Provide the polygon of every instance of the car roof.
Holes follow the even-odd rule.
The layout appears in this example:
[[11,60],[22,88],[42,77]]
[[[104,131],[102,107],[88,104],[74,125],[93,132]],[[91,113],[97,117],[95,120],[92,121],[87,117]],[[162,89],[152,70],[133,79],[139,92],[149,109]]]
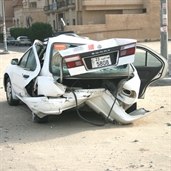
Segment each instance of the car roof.
[[20,36],[17,38],[28,38],[28,36]]
[[14,39],[14,37],[10,36],[11,37],[7,37],[7,39]]

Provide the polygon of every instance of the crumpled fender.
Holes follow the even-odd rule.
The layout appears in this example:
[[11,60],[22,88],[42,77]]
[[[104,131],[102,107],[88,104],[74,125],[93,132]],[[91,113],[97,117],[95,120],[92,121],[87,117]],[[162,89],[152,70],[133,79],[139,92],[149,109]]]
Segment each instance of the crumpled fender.
[[[123,80],[119,83],[118,87],[117,98],[118,99],[124,103],[128,105],[132,105],[133,104],[137,101],[139,93],[140,85],[140,79],[138,75],[139,74],[134,74],[134,77],[131,79],[127,80]],[[126,94],[124,91],[124,90],[128,90],[130,93],[131,94]]]
[[64,94],[66,89],[66,86],[63,85],[59,83],[54,81],[53,78],[53,77],[42,76],[38,76],[37,79],[36,84],[37,82],[38,88],[38,95],[42,95],[50,97],[58,97]]
[[[102,115],[110,121],[112,121],[110,122],[116,121],[123,124],[129,124],[146,116],[160,109],[162,108],[159,108],[152,111],[148,111],[148,110],[142,108],[134,111],[128,114],[125,110],[120,104],[118,100],[115,101],[115,99],[111,93],[107,91],[105,92],[104,92],[102,96],[95,97],[95,98],[88,99],[86,102],[86,104],[92,108],[93,110]],[[113,105],[114,101],[115,103],[113,107]],[[111,114],[110,111],[110,109],[111,110]],[[112,108],[112,111],[111,109]]]
[[[76,107],[76,101],[72,92],[65,92],[62,98],[60,97],[61,98],[55,97],[57,98],[51,97],[44,97],[46,96],[40,97],[23,97],[18,95],[17,97],[25,103],[31,110],[33,112],[39,116],[40,117],[42,117],[46,115],[58,115],[62,113],[64,111],[71,108]],[[76,90],[74,91],[77,98],[77,102],[79,106],[81,104],[83,103],[88,99],[100,96],[105,92],[105,89],[101,88],[103,89],[82,89]]]

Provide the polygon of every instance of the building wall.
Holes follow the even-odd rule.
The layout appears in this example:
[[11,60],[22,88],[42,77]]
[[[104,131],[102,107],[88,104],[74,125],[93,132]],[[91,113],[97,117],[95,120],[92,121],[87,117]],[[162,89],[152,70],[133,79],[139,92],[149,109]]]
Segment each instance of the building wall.
[[75,18],[75,24],[76,22],[76,18],[77,18],[75,10],[70,9],[66,12],[65,19],[67,21],[65,21],[67,25],[72,24],[70,25],[74,25],[73,21]]
[[[50,24],[51,24],[53,30],[56,30],[57,28],[56,18],[56,14],[50,14],[49,16],[48,14],[47,23]],[[53,22],[55,19],[55,26],[53,26]]]
[[62,11],[63,10],[56,12],[52,12],[47,14],[47,23],[51,24],[52,27],[54,31],[61,30],[62,28],[62,24],[60,18],[63,18],[65,21],[66,25],[76,25],[77,21],[77,18],[76,11],[71,8],[66,9],[68,10]]
[[[14,6],[14,15],[13,22],[15,23],[15,27],[27,27],[31,26],[34,22],[42,22],[46,23],[47,21],[47,17],[44,13],[43,8],[45,4],[45,0],[38,0],[40,1],[32,0],[23,0],[23,3],[20,5],[18,5]],[[30,3],[35,3],[36,1],[37,6],[32,7]]]
[[[100,40],[113,37],[128,38],[134,38],[140,40],[146,40],[144,39],[151,40],[160,39],[160,1],[158,0],[146,0],[144,4],[143,5],[143,1],[138,1],[137,0],[139,7],[141,2],[142,3],[144,9],[146,6],[146,13],[142,13],[130,14],[130,10],[128,9],[122,10],[125,11],[121,14],[105,14],[105,20],[104,24],[83,25],[73,26],[69,26],[65,27],[65,30],[72,30],[76,32],[78,34],[89,37],[93,39]],[[171,19],[171,0],[169,0],[168,3],[169,19]],[[169,38],[171,38],[171,22],[169,22],[169,26],[168,28],[169,34]],[[87,1],[88,4],[91,1]],[[98,2],[96,1],[96,3],[100,3]]]
[[[5,21],[6,27],[7,29],[13,26],[13,23],[14,11],[11,5],[12,1],[13,0],[4,0],[4,4],[5,16]],[[2,24],[2,5],[0,0],[0,24]],[[2,33],[2,27],[0,30],[0,33]]]
[[14,11],[11,4],[12,4],[12,0],[4,0],[5,6],[5,15],[8,19],[9,16],[10,18],[14,17]]
[[84,16],[82,22],[83,25],[92,24],[103,24],[101,23],[105,24],[105,11],[85,11],[84,10],[83,15]]

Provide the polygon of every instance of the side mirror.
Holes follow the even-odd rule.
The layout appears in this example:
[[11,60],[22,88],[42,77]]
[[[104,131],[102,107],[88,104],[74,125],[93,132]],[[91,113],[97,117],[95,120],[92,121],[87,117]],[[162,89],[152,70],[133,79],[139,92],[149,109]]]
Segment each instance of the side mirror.
[[18,63],[18,58],[15,58],[11,60],[11,64],[13,65],[17,65]]

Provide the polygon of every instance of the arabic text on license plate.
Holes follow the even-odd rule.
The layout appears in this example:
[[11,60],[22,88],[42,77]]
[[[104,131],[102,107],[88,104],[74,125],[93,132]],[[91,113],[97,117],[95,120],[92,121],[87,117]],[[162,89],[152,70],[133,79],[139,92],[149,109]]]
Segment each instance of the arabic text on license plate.
[[111,60],[109,55],[104,56],[99,57],[91,58],[92,68],[98,68],[106,66],[111,65]]

